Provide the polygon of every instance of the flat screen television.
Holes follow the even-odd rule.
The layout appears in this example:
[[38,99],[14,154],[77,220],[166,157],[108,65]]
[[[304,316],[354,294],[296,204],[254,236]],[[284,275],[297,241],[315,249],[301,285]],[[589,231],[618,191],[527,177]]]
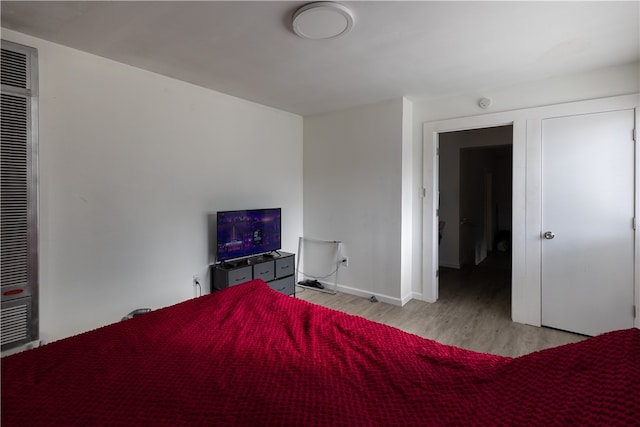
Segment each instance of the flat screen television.
[[217,212],[217,249],[216,258],[218,262],[281,250],[281,208],[264,209],[229,211]]

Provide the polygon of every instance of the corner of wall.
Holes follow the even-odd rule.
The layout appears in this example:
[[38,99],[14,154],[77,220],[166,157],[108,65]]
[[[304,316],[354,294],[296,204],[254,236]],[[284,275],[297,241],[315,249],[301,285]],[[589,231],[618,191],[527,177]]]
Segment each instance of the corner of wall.
[[402,191],[401,212],[401,280],[400,296],[403,300],[406,298],[411,299],[414,279],[413,270],[413,262],[415,258],[413,254],[416,239],[420,240],[413,231],[413,208],[414,200],[413,196],[414,192],[413,171],[414,164],[413,159],[414,154],[413,149],[413,103],[405,97],[402,97],[402,174],[401,193]]

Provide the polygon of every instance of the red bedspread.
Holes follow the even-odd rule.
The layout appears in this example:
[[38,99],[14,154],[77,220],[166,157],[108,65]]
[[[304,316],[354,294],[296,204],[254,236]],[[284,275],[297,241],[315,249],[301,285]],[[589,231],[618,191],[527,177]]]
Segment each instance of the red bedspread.
[[507,426],[594,425],[638,425],[640,421],[640,330],[634,329],[615,332],[514,359],[483,354],[443,345],[389,327],[276,293],[263,282],[257,281],[202,297],[2,359],[2,426],[97,426],[101,425],[174,426],[313,426],[503,425]]

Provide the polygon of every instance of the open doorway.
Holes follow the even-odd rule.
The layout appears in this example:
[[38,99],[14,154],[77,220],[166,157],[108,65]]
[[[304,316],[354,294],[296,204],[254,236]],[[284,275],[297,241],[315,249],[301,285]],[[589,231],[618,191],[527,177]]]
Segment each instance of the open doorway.
[[473,302],[483,305],[482,311],[492,311],[496,315],[511,317],[511,253],[513,150],[513,125],[441,133],[439,141],[439,244],[438,248],[439,270],[439,299]]

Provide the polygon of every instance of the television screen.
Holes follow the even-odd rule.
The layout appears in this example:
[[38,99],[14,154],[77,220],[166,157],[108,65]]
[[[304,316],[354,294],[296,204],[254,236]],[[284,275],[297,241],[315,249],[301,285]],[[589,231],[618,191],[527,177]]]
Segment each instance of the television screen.
[[265,209],[217,212],[217,262],[278,250],[281,248],[281,208]]

